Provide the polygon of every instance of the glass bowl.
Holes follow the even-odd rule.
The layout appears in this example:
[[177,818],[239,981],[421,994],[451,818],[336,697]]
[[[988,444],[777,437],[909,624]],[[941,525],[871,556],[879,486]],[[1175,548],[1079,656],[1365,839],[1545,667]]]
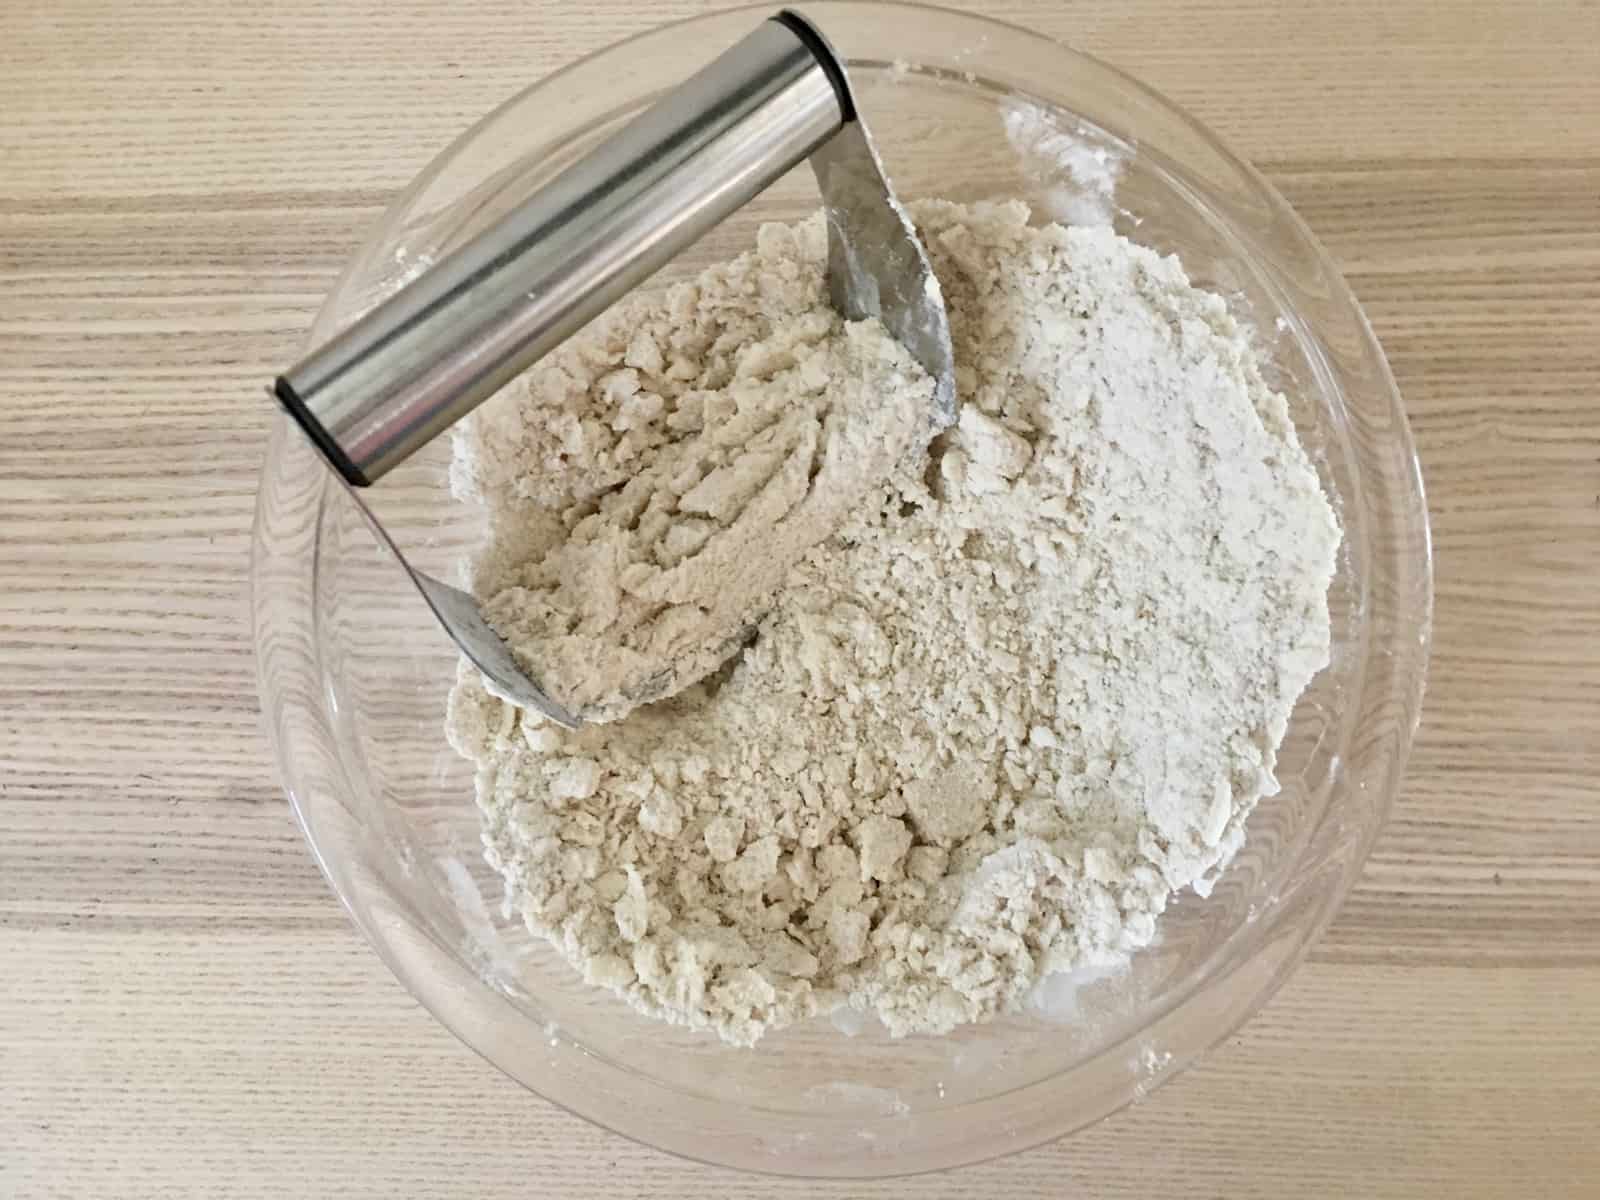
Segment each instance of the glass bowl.
[[[1296,706],[1280,759],[1281,794],[1257,806],[1242,850],[1207,898],[1185,893],[1167,912],[1159,940],[1116,974],[1051,979],[1025,1012],[946,1036],[893,1039],[881,1030],[818,1019],[741,1049],[646,1018],[583,983],[557,955],[501,911],[499,878],[483,863],[470,766],[451,751],[441,730],[457,655],[343,491],[285,419],[275,426],[261,484],[253,544],[253,612],[262,705],[291,803],[329,882],[397,977],[459,1037],[530,1089],[600,1124],[659,1148],[718,1164],[793,1175],[870,1176],[951,1167],[1031,1146],[1081,1127],[1146,1093],[1237,1027],[1280,986],[1351,885],[1393,799],[1419,710],[1432,607],[1429,538],[1418,464],[1393,381],[1363,315],[1331,263],[1281,197],[1194,120],[1128,76],[1026,30],[950,11],[888,4],[818,3],[805,6],[843,54],[901,197],[1026,198],[1040,217],[1111,222],[1139,242],[1180,255],[1193,280],[1222,294],[1253,330],[1344,525],[1345,543],[1331,594],[1333,659]],[[696,18],[619,43],[527,89],[464,135],[418,176],[352,260],[318,317],[311,341],[327,338],[753,27],[765,7]],[[448,447],[436,443],[369,493],[376,511],[421,567],[452,578],[482,530],[477,516],[448,497]],[[658,276],[665,283],[749,246],[759,221],[800,218],[817,204],[810,173],[800,167]]]

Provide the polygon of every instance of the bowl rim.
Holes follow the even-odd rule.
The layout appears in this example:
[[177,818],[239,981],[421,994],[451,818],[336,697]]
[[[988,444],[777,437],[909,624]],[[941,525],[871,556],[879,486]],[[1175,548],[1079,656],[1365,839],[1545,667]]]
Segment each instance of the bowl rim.
[[[888,1172],[906,1175],[984,1161],[1054,1140],[1139,1100],[1233,1032],[1270,999],[1324,931],[1354,881],[1390,811],[1417,725],[1431,642],[1433,556],[1424,485],[1414,443],[1395,381],[1366,315],[1324,248],[1275,188],[1190,113],[1128,73],[1084,51],[1014,23],[946,7],[895,0],[814,0],[805,7],[825,15],[828,10],[921,14],[1023,37],[1103,71],[1179,121],[1282,219],[1327,272],[1334,300],[1358,322],[1364,356],[1376,370],[1392,422],[1392,454],[1405,467],[1401,481],[1420,513],[1421,548],[1414,566],[1421,595],[1414,659],[1402,700],[1407,718],[1397,745],[1386,760],[1376,819],[1362,828],[1343,861],[1339,880],[1319,901],[1298,942],[1236,1012],[1213,1026],[1205,1038],[1163,1061],[1146,1086],[1076,1123],[1031,1134],[989,1153]],[[289,430],[280,414],[263,476],[252,536],[251,607],[254,616],[258,685],[264,722],[296,822],[335,895],[392,973],[441,1023],[488,1062],[546,1100],[628,1139],[696,1161],[782,1176],[811,1173],[699,1151],[633,1131],[558,1087],[549,1090],[499,1061],[487,1046],[486,1024],[525,1030],[526,1016],[445,947],[423,938],[427,969],[401,953],[358,882],[324,850],[319,817],[293,782],[295,774],[287,735],[274,718],[278,704],[268,685],[266,606],[258,602],[265,558],[274,552],[263,540],[266,477]],[[644,30],[594,50],[519,90],[451,141],[400,191],[345,266],[316,317],[315,327],[324,329],[340,306],[350,281],[390,229],[390,217],[408,207],[489,127],[540,91],[633,44],[679,35],[688,27],[771,12],[772,5],[760,3],[691,16]],[[1126,1056],[1128,1048],[1251,965],[1258,951],[1252,950],[1221,970],[1184,983],[1152,1010],[1145,1023],[1095,1050],[1069,1070],[924,1114],[944,1120],[974,1116],[979,1110],[1017,1092],[1045,1088],[1100,1061]],[[495,1005],[498,1015],[465,1020],[459,1001],[463,987]],[[1288,919],[1293,905],[1281,902],[1260,916],[1256,929],[1267,934]],[[898,1117],[805,1118],[809,1128],[833,1122],[852,1129]],[[673,1092],[674,1102],[686,1109],[728,1107],[725,1101]],[[319,526],[331,491],[325,478],[316,508]],[[824,1172],[850,1178],[878,1177],[883,1171]],[[649,1090],[671,1092],[661,1080],[645,1078]],[[1325,809],[1308,836],[1331,818]],[[1363,641],[1361,655],[1363,672],[1370,647]],[[603,1058],[605,1069],[628,1070]]]

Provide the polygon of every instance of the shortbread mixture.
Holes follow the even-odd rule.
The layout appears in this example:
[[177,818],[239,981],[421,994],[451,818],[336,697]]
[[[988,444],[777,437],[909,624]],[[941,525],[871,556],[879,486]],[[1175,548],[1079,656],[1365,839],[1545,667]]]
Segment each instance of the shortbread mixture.
[[[498,531],[485,568],[505,585],[485,606],[486,616],[549,695],[586,720],[613,720],[704,677],[744,645],[800,556],[834,531],[932,433],[934,382],[877,320],[845,326],[818,294],[820,275],[793,230],[771,225],[760,232],[758,253],[706,272],[694,288],[678,288],[665,298],[633,298],[537,372],[463,446],[464,488],[487,499]],[[529,555],[529,502],[561,515],[561,533]]]
[[1340,534],[1335,517],[1245,334],[1218,297],[1190,286],[1179,264],[1099,228],[1030,226],[1024,205],[912,204],[950,308],[961,408],[959,424],[928,442],[928,378],[876,323],[845,324],[826,304],[822,223],[763,228],[755,251],[668,291],[632,296],[459,428],[457,489],[488,508],[494,531],[474,570],[491,619],[540,679],[616,669],[618,647],[671,648],[674,632],[714,616],[720,591],[738,585],[761,599],[748,629],[678,678],[709,677],[613,721],[569,732],[490,696],[466,668],[450,700],[451,741],[476,764],[487,856],[506,881],[507,904],[589,979],[642,1011],[741,1042],[842,1005],[876,1016],[894,1033],[939,1032],[1016,1008],[1047,973],[1118,962],[1151,940],[1168,899],[1189,886],[1203,893],[1240,845],[1246,815],[1275,790],[1274,756],[1295,699],[1329,659],[1328,589]]

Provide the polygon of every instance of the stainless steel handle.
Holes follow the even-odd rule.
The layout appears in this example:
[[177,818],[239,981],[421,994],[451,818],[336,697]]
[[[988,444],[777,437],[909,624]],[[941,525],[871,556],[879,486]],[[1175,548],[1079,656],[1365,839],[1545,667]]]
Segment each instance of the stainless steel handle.
[[854,117],[840,65],[818,34],[802,18],[787,12],[767,22],[517,207],[509,216],[443,260],[275,381],[275,393],[335,468],[354,486],[372,484],[797,164]]

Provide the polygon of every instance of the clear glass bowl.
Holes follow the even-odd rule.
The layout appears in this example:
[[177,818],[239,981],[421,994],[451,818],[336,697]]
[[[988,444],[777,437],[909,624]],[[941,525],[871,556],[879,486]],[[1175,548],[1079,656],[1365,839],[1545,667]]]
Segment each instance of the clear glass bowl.
[[[1041,215],[1096,213],[1081,154],[1036,153],[1006,136],[1005,113],[1041,114],[1096,162],[1121,164],[1111,219],[1139,242],[1179,253],[1193,279],[1222,293],[1255,330],[1346,529],[1332,597],[1334,657],[1296,707],[1280,762],[1284,791],[1254,812],[1245,847],[1207,899],[1185,894],[1168,912],[1160,941],[1113,977],[1053,980],[1036,1010],[946,1036],[902,1039],[819,1020],[741,1050],[643,1017],[593,989],[500,907],[499,878],[482,862],[470,767],[447,747],[441,727],[457,656],[343,492],[285,419],[275,427],[261,486],[253,546],[253,604],[261,699],[291,803],[332,886],[398,978],[463,1040],[532,1090],[600,1124],[660,1148],[719,1164],[789,1174],[868,1176],[951,1167],[1031,1146],[1083,1126],[1140,1096],[1236,1028],[1280,986],[1351,885],[1393,798],[1419,710],[1431,615],[1430,535],[1410,434],[1388,369],[1363,315],[1328,259],[1278,194],[1196,122],[1144,86],[1088,57],[1015,27],[944,10],[864,3],[813,3],[806,7],[844,54],[900,195],[1030,199]],[[344,273],[318,318],[311,340],[322,341],[748,31],[766,8],[696,18],[615,45],[526,90],[456,141],[396,201]],[[436,444],[369,493],[379,514],[420,565],[451,578],[482,529],[447,493],[447,448]],[[802,167],[727,222],[657,280],[677,278],[750,245],[758,221],[801,217],[817,200]]]

